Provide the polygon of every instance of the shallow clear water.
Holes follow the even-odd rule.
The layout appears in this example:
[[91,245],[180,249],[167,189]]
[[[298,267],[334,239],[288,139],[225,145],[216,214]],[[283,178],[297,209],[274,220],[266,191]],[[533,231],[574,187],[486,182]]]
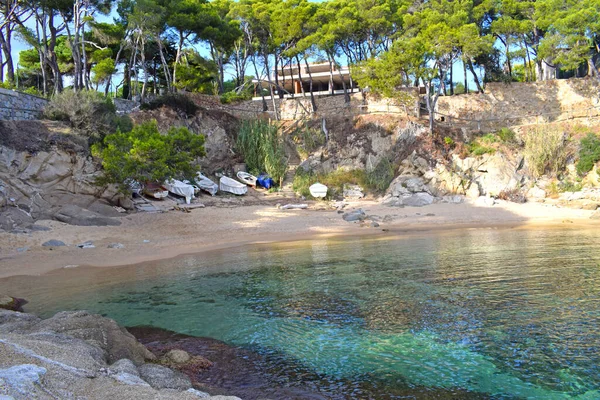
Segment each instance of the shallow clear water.
[[[502,398],[528,398],[551,399],[573,398],[600,399],[600,230],[485,230],[479,229],[382,240],[351,238],[245,248],[111,270],[67,272],[76,277],[70,280],[59,274],[37,279],[16,279],[0,282],[0,291],[16,290],[31,301],[29,310],[48,316],[62,309],[87,309],[110,316],[125,326],[151,325],[187,334],[214,338],[268,355],[274,367],[301,368],[323,379],[309,384],[322,393],[344,393],[344,398],[366,398],[372,396],[364,384],[377,385],[378,391],[392,393],[418,387],[436,390],[459,390]],[[345,386],[363,387],[362,392]]]

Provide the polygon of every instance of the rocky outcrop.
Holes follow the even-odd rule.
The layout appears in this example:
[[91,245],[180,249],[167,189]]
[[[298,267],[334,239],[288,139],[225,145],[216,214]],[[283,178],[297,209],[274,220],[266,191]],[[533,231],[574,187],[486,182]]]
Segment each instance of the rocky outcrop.
[[14,311],[22,311],[22,306],[28,303],[27,302],[26,300],[5,295],[0,294],[0,309],[4,309]]
[[[327,118],[327,128],[329,132],[329,137],[325,145],[315,151],[302,161],[299,167],[306,171],[326,174],[339,169],[353,170],[357,169],[372,171],[383,158],[394,158],[401,154],[411,147],[419,137],[426,133],[426,128],[421,125],[405,120],[394,120],[390,121],[390,117],[370,116],[359,116],[355,119],[347,118]],[[321,120],[311,122],[316,126],[308,125],[314,129],[321,129]]]
[[212,396],[192,388],[190,380],[185,376],[166,367],[145,362],[155,357],[124,329],[119,327],[113,320],[81,311],[60,313],[44,321],[32,315],[0,309],[0,396],[15,399],[59,399],[74,398],[99,399],[138,399],[193,400],[204,398],[215,400],[240,400],[236,397]]
[[[112,186],[100,187],[95,183],[100,174],[100,166],[89,156],[86,140],[77,136],[54,132],[60,128],[61,132],[68,128],[53,126],[51,122],[46,123],[38,121],[20,121],[8,123],[3,121],[0,132],[0,229],[11,231],[18,228],[29,227],[38,219],[53,219],[63,206],[68,205],[77,206],[99,215],[102,222],[104,217],[116,217],[120,215],[111,207],[122,198]],[[62,219],[68,223],[73,219],[63,213]],[[28,139],[23,139],[19,135],[26,135]]]

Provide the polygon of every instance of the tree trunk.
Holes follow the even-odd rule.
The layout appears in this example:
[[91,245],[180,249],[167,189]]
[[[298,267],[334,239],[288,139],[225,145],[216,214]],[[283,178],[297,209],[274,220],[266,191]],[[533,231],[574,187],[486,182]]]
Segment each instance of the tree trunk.
[[463,64],[464,82],[464,88],[465,94],[468,94],[469,92],[468,86],[467,69],[466,62],[467,61],[463,60]]
[[311,103],[313,113],[317,112],[317,107],[313,91],[313,80],[309,65],[306,57],[304,57],[305,65],[307,69],[307,73],[309,74],[309,87]]
[[475,71],[471,60],[468,60],[468,61],[467,65],[473,76],[477,89],[479,93],[483,93],[484,91],[480,83],[478,76],[477,76]]

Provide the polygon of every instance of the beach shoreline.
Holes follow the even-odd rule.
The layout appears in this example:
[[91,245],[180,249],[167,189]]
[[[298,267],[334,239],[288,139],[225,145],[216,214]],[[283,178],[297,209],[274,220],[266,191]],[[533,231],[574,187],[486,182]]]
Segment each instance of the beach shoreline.
[[[123,217],[121,226],[73,226],[54,221],[40,221],[38,225],[48,227],[50,231],[37,231],[26,234],[0,233],[0,279],[21,275],[42,275],[67,268],[86,267],[116,267],[175,258],[181,256],[244,246],[350,236],[393,237],[411,234],[466,229],[503,228],[554,228],[575,229],[597,226],[597,220],[590,219],[594,211],[560,208],[541,203],[518,204],[501,201],[492,206],[482,206],[474,202],[455,204],[441,203],[423,207],[389,207],[374,201],[358,201],[347,204],[343,212],[363,209],[368,217],[366,223],[346,222],[337,210],[313,209],[324,203],[313,203],[310,210],[282,210],[270,204],[204,208],[185,213],[176,211],[156,214],[138,213]],[[67,246],[43,248],[42,243],[52,239],[63,241]],[[90,240],[95,247],[82,249],[76,245]],[[107,248],[114,243],[123,244],[123,248]]]

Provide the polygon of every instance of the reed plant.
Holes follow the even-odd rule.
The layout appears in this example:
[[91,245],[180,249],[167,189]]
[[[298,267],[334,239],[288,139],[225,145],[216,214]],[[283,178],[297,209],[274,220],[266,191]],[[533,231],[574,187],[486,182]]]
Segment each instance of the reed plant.
[[240,128],[236,144],[236,148],[242,155],[246,164],[248,171],[253,174],[258,174],[265,172],[281,185],[288,167],[288,161],[285,151],[285,144],[283,138],[279,135],[277,125],[263,120],[254,120],[250,121],[243,121]]

